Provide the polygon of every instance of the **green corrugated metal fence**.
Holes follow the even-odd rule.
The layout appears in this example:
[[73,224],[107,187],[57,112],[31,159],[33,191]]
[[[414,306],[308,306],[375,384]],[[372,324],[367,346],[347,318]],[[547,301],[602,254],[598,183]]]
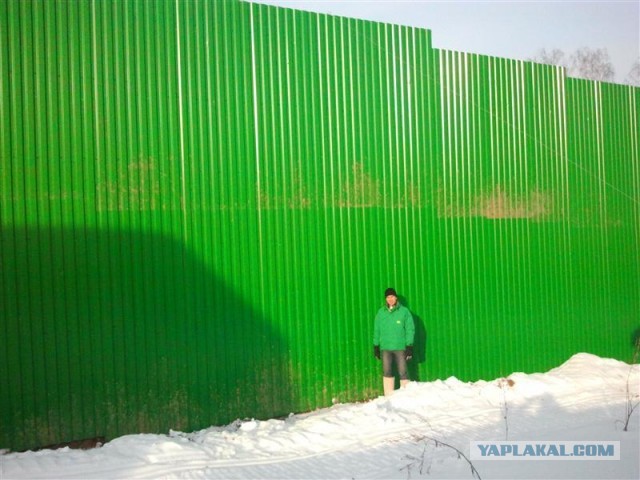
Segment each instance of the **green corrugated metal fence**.
[[405,278],[408,284],[424,284],[422,266],[416,262],[423,245],[418,235],[429,166],[417,160],[434,156],[435,143],[428,138],[437,138],[435,75],[438,70],[428,31],[288,10],[254,6],[252,12],[254,42],[256,135],[260,234],[259,238],[264,301],[262,310],[289,344],[294,370],[299,375],[294,382],[302,389],[300,407],[306,409],[330,403],[334,398],[344,400],[373,395],[378,382],[371,379],[377,366],[370,361],[371,322],[386,283]]
[[453,375],[465,380],[552,368],[579,351],[630,360],[632,334],[640,325],[639,88],[566,78],[557,67],[433,49],[429,31],[232,1],[0,1],[0,447],[20,449],[85,438],[146,431],[191,430],[246,417],[270,417],[378,395],[380,366],[371,355],[372,320],[386,286],[395,286],[416,317],[418,335],[412,376],[423,381]]

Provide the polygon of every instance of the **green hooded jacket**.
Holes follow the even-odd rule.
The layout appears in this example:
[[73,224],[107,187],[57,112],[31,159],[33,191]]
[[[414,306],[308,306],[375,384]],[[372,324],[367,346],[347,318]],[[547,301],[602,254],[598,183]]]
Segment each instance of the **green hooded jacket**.
[[373,345],[378,346],[383,350],[403,350],[409,345],[413,345],[414,341],[415,329],[414,321],[410,311],[399,303],[391,309],[386,305],[378,311],[374,321],[374,326]]

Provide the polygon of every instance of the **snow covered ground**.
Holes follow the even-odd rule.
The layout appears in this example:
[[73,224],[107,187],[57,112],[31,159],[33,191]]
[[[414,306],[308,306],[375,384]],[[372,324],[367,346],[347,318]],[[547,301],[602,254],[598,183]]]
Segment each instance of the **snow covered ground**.
[[[171,432],[167,435],[145,434],[123,436],[93,450],[48,450],[0,455],[0,479],[75,479],[145,478],[214,479],[318,479],[351,478],[358,479],[473,478],[471,464],[477,471],[476,478],[615,479],[640,479],[640,407],[633,413],[627,432],[623,431],[629,389],[635,405],[640,399],[640,366],[578,353],[559,367],[543,374],[514,373],[505,379],[464,383],[454,378],[425,383],[413,383],[388,398],[381,397],[363,404],[341,404],[306,414],[292,415],[285,420],[239,421],[224,427],[213,427],[193,433]],[[533,459],[529,456],[507,461],[495,458],[468,461],[471,441],[495,442],[504,440],[535,442],[577,441],[586,443],[599,441],[620,442],[620,460]]]

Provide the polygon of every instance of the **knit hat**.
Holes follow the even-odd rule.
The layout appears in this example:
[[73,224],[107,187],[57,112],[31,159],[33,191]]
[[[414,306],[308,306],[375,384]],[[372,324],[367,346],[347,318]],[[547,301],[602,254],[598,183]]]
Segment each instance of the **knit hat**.
[[392,295],[396,297],[397,297],[397,294],[395,289],[393,288],[387,288],[385,291],[385,297]]

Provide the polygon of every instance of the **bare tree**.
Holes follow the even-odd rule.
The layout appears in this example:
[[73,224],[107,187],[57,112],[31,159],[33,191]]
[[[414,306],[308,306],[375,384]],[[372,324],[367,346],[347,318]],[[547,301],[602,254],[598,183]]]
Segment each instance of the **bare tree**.
[[623,82],[626,84],[640,87],[640,57],[633,65],[631,69]]
[[544,64],[561,66],[568,69],[569,65],[569,61],[563,51],[555,48],[548,51],[543,48],[538,53],[535,57],[530,60]]
[[581,78],[604,81],[612,81],[614,78],[614,69],[608,53],[606,49],[596,49],[594,50],[584,47],[577,50],[571,57],[571,63],[569,75]]
[[568,76],[593,80],[606,81],[612,81],[614,78],[614,70],[607,49],[592,49],[584,47],[577,50],[567,57],[563,51],[558,49],[554,49],[550,51],[543,49],[531,60],[540,63],[562,66],[566,69]]

